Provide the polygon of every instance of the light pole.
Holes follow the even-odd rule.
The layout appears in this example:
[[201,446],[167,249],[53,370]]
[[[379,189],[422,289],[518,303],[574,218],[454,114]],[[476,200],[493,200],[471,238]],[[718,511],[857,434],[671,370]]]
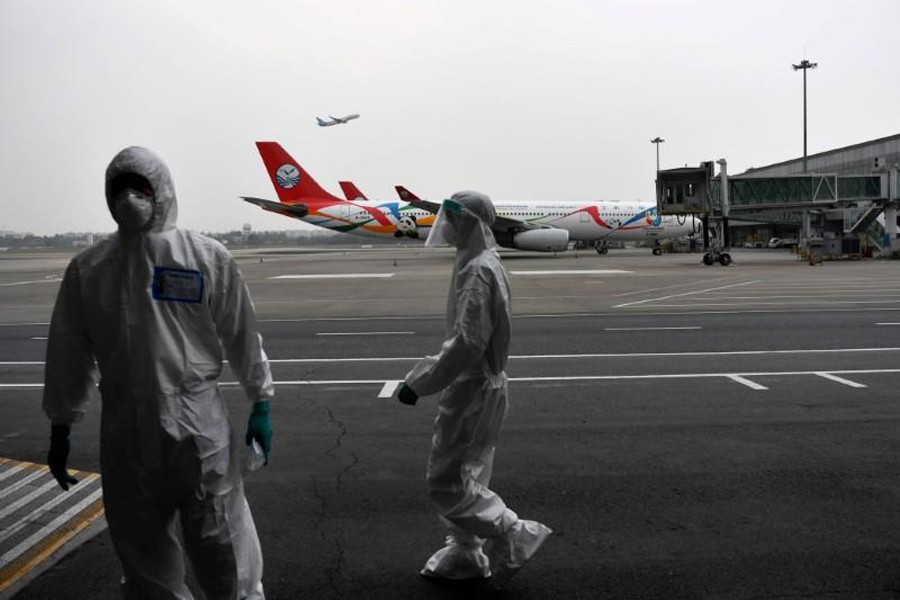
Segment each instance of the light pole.
[[810,63],[807,59],[803,59],[799,65],[792,65],[794,70],[803,70],[803,172],[807,173],[807,102],[806,79],[806,70],[817,68],[817,63]]
[[659,144],[666,141],[658,136],[650,141],[655,144],[656,148],[656,166],[658,172],[660,165],[659,154]]

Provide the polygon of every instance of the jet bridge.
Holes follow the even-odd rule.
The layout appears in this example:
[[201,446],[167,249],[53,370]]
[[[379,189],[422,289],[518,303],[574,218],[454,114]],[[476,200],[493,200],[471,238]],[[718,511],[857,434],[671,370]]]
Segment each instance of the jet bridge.
[[[693,215],[701,219],[704,229],[705,264],[712,264],[717,261],[724,265],[730,264],[728,226],[729,217],[773,222],[790,220],[792,214],[803,226],[803,238],[809,252],[816,244],[810,233],[811,214],[843,212],[843,234],[856,234],[866,228],[884,211],[886,215],[886,234],[892,250],[899,250],[897,219],[897,209],[900,204],[897,168],[864,175],[839,176],[834,174],[810,174],[783,176],[728,175],[726,160],[717,161],[721,170],[718,177],[713,177],[713,164],[710,160],[697,166],[657,171],[657,208],[661,215]],[[709,223],[721,223],[722,239],[710,240]]]

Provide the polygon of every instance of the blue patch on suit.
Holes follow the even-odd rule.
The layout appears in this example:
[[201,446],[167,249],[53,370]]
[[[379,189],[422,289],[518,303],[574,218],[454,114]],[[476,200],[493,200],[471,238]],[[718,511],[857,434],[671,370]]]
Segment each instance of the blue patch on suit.
[[203,275],[200,271],[163,267],[154,267],[152,287],[152,295],[155,300],[195,303],[200,303],[203,297],[204,285]]

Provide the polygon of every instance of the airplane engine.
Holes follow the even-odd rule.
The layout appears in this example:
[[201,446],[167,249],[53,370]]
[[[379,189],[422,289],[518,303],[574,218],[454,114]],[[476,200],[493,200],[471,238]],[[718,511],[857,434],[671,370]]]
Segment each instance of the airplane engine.
[[512,240],[512,247],[522,250],[531,251],[554,252],[562,252],[567,250],[569,239],[569,232],[562,229],[538,229],[521,232],[515,235]]

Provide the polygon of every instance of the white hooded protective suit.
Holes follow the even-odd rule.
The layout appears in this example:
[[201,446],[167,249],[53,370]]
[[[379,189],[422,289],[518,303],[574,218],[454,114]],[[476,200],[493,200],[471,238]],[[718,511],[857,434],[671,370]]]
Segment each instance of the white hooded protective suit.
[[[172,179],[163,161],[144,148],[130,147],[116,155],[106,172],[107,201],[120,225],[119,232],[78,254],[68,266],[55,304],[48,342],[43,408],[54,424],[70,424],[83,418],[97,366],[102,400],[101,433],[101,466],[105,508],[111,536],[125,572],[124,592],[127,598],[192,598],[185,585],[182,551],[175,532],[175,515],[179,514],[188,553],[206,598],[263,598],[261,551],[252,517],[245,499],[238,455],[239,444],[233,444],[229,416],[217,385],[225,355],[251,402],[273,396],[273,384],[249,293],[232,257],[221,244],[205,236],[176,228],[177,205]],[[115,208],[114,181],[127,173],[144,177],[153,189],[153,209],[145,228],[134,232]]]
[[494,208],[488,197],[476,192],[459,192],[444,205],[457,206],[456,210],[439,216],[432,235],[457,245],[457,256],[448,297],[446,323],[446,338],[438,355],[423,358],[406,377],[406,382],[420,397],[441,391],[427,471],[429,493],[449,531],[448,544],[430,559],[422,574],[451,578],[485,577],[489,574],[487,559],[481,551],[482,538],[500,536],[516,523],[517,517],[489,487],[495,448],[507,409],[507,378],[505,371],[509,351],[511,308],[508,275],[496,251],[497,246],[490,228],[495,218]]

